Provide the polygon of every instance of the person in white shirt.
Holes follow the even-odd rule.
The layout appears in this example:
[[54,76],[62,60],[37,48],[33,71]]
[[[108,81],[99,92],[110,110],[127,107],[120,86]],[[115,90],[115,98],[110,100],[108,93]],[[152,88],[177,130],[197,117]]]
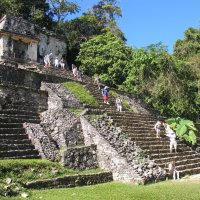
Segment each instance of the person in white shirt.
[[166,136],[169,137],[170,143],[170,153],[172,153],[172,152],[173,146],[176,154],[177,152],[177,146],[176,135],[175,131],[172,130],[169,126],[170,125],[166,125]]
[[156,132],[156,138],[160,138],[161,127],[163,126],[163,122],[160,120],[158,120],[154,126],[154,128]]
[[58,69],[59,61],[57,56],[54,61],[55,70],[56,69]]
[[175,161],[171,161],[168,166],[169,173],[172,177],[173,176],[174,181],[175,179],[179,179],[180,177],[179,176],[179,172],[176,168],[175,165]]
[[117,111],[121,112],[122,110],[122,101],[120,97],[118,96],[116,99],[116,101]]

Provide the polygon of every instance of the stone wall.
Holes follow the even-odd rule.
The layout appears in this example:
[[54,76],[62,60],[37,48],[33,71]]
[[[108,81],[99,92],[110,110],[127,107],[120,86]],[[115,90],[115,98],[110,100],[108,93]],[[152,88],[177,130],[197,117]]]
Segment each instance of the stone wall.
[[74,95],[75,94],[70,93],[63,85],[64,84],[57,84],[42,82],[41,87],[41,89],[47,91],[49,95],[49,108],[53,109],[60,108],[79,108],[83,107],[83,104],[79,101],[78,101]]
[[[18,63],[29,63],[30,60],[34,65],[36,62],[43,63],[43,59],[46,54],[52,53],[51,60],[54,61],[55,57],[61,58],[66,55],[66,43],[64,39],[59,35],[54,33],[47,30],[42,29],[26,20],[13,16],[8,15],[3,17],[0,21],[0,36],[4,45],[0,45],[0,58],[3,62],[7,60],[18,61]],[[21,46],[25,46],[22,49]]]
[[16,106],[20,106],[20,108],[26,110],[26,108],[33,111],[40,112],[46,110],[48,105],[47,106],[48,99],[47,92],[44,91],[32,90],[22,87],[17,87],[13,85],[0,84],[0,104],[4,110],[4,108],[8,108],[12,109]]
[[40,189],[49,188],[63,188],[70,187],[83,186],[96,184],[108,182],[113,180],[112,177],[112,173],[108,172],[104,172],[95,174],[79,175],[67,176],[63,177],[50,179],[27,182],[24,186],[28,188]]
[[58,77],[45,74],[40,74],[35,72],[17,68],[8,66],[6,65],[0,65],[0,83],[5,83],[20,86],[27,87],[33,89],[40,89],[42,80],[43,81],[46,82],[55,83],[59,83],[64,82],[68,80],[67,78]]
[[[62,98],[60,98],[58,93],[57,93],[55,88],[60,88],[59,84],[55,84],[51,83],[47,84],[43,83],[45,84],[42,84],[42,89],[48,91],[49,96],[48,101],[48,110],[42,113],[41,116],[41,124],[46,134],[47,134],[56,142],[59,147],[60,148],[68,146],[71,146],[83,144],[83,138],[82,131],[79,118],[70,112],[65,108],[63,108],[64,102],[63,104]],[[79,106],[80,105],[75,98],[71,95],[67,96],[66,97],[67,101],[72,101],[78,103],[75,105]]]
[[39,39],[38,50],[38,60],[36,60],[40,63],[43,63],[43,57],[48,54],[52,53],[51,57],[50,55],[51,63],[54,63],[55,58],[58,57],[59,61],[62,57],[65,57],[66,51],[66,43],[62,40],[54,36],[49,35],[45,33],[39,33],[38,35]]
[[98,165],[96,153],[96,146],[94,145],[90,146],[84,147],[76,147],[65,150],[63,150],[62,155],[62,159],[61,161],[63,166],[69,168],[77,170],[85,170],[98,168]]
[[97,157],[99,164],[100,168],[107,170],[112,171],[113,175],[113,179],[124,182],[132,182],[145,183],[160,180],[165,178],[166,171],[162,169],[158,166],[151,160],[144,156],[146,152],[144,152],[125,135],[120,128],[114,126],[110,120],[105,116],[96,119],[96,121],[90,121],[90,118],[86,116],[84,118],[82,115],[81,120],[85,142],[86,145],[91,145],[93,144],[97,145]]
[[25,123],[24,122],[23,127],[24,127],[26,132],[31,140],[32,143],[39,152],[40,156],[44,159],[47,159],[52,161],[56,161],[58,158],[58,154],[57,150],[58,150],[55,144],[50,139],[43,131],[40,125],[39,124]]

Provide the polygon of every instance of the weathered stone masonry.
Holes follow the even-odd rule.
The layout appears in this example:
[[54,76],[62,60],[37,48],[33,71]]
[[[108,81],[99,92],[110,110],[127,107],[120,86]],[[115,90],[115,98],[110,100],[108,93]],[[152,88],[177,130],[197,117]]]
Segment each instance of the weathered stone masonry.
[[103,117],[99,120],[91,122],[88,117],[81,116],[81,122],[83,127],[83,131],[86,145],[89,145],[93,144],[97,145],[97,157],[99,164],[101,168],[107,170],[112,171],[113,175],[113,179],[124,182],[136,182],[144,184],[145,183],[159,180],[165,178],[166,172],[155,164],[152,160],[144,159],[140,155],[141,151],[139,147],[135,146],[133,142],[132,142],[122,133],[121,129],[114,126],[112,124],[106,117]]

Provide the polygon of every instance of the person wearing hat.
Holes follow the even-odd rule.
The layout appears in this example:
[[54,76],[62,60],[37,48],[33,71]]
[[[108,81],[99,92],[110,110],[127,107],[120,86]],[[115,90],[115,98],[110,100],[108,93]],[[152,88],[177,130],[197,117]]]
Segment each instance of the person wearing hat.
[[102,92],[104,103],[109,104],[108,99],[108,88],[106,85],[102,90]]

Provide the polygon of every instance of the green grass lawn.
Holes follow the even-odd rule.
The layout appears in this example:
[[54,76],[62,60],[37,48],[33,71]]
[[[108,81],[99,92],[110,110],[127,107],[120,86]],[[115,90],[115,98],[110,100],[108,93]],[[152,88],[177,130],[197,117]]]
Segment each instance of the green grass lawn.
[[[81,187],[60,189],[42,190],[32,190],[31,195],[28,199],[33,200],[43,199],[46,200],[200,200],[200,181],[182,180],[177,181],[166,181],[154,184],[146,185],[145,186],[141,185],[126,184],[115,182],[108,183],[104,184],[100,184],[92,186],[87,186]],[[2,200],[6,200],[8,199],[13,200],[20,199],[19,198],[1,198]]]

